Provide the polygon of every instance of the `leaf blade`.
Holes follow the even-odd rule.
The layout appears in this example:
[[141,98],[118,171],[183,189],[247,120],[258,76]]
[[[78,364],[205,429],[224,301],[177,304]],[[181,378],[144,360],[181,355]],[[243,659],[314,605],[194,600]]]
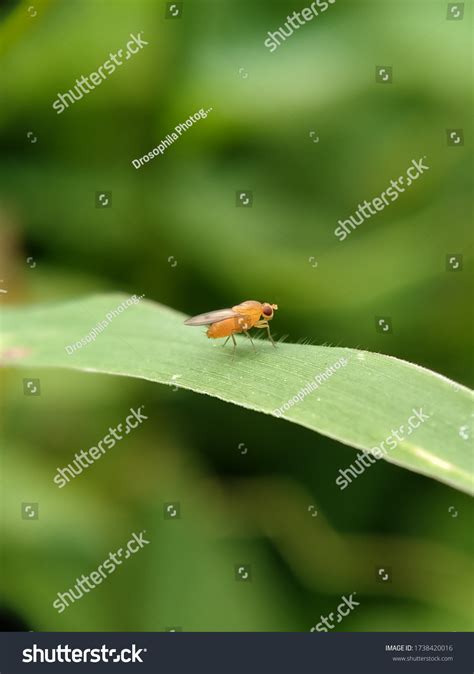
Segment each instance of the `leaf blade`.
[[[392,463],[423,474],[469,493],[474,490],[470,425],[473,406],[473,392],[436,373],[389,356],[346,348],[281,343],[275,351],[267,341],[257,341],[257,354],[243,339],[239,341],[236,357],[232,358],[232,346],[222,349],[220,343],[206,339],[201,330],[184,325],[185,315],[151,301],[126,306],[127,296],[101,295],[62,304],[5,309],[2,324],[4,345],[1,352],[2,364],[35,367],[58,367],[141,378],[203,393],[260,412],[271,414],[284,405],[288,405],[283,418],[366,452],[382,443],[420,409],[429,419],[404,437],[384,458]],[[89,334],[91,341],[68,354],[66,348]],[[303,396],[301,392],[310,382],[317,383],[317,388]],[[348,363],[336,369],[335,365],[343,357]],[[298,394],[301,399],[290,404]]]

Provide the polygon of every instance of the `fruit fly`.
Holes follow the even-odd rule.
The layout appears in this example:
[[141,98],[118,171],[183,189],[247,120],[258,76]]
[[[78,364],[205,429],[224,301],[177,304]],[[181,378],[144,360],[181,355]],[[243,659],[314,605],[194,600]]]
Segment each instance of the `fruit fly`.
[[274,347],[276,346],[270,332],[269,323],[278,307],[276,304],[262,303],[257,301],[249,300],[227,309],[218,310],[203,314],[187,319],[184,323],[191,326],[208,325],[207,333],[208,338],[220,338],[227,337],[224,346],[231,337],[232,339],[235,351],[236,343],[234,333],[243,333],[248,337],[255,349],[253,341],[248,330],[254,327],[267,330],[268,336]]

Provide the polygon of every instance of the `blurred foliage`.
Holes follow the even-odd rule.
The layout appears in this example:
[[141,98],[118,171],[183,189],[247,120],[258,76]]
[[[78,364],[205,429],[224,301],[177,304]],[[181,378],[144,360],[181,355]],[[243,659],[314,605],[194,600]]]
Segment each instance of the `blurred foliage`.
[[[250,299],[268,300],[281,306],[273,328],[290,339],[357,347],[399,356],[472,386],[470,151],[472,126],[470,3],[463,21],[446,21],[446,2],[338,1],[270,54],[262,42],[304,3],[267,0],[186,0],[182,20],[165,20],[165,3],[148,0],[31,0],[1,4],[0,15],[0,224],[2,303],[28,304],[112,290],[140,294],[192,314]],[[358,591],[361,605],[336,630],[471,630],[472,506],[467,495],[381,462],[341,494],[332,477],[354,458],[354,450],[300,428],[187,392],[166,390],[151,383],[89,374],[32,370],[28,376],[41,378],[42,396],[24,397],[21,370],[4,370],[5,407],[1,465],[1,601],[7,626],[39,630],[160,630],[172,624],[187,630],[306,630],[333,609],[342,594]],[[57,466],[66,465],[76,451],[91,446],[135,404],[153,410],[153,419],[62,491],[51,480]],[[98,588],[59,616],[52,606],[53,600],[136,532],[146,529],[152,542]],[[338,219],[346,219],[363,201],[379,194],[415,160],[426,155],[430,170],[392,205],[363,224],[341,244],[333,235]],[[114,72],[100,87],[58,116],[50,105],[82,75],[92,72],[139,30],[150,44]],[[202,106],[214,109],[159,157],[137,171],[130,165]],[[40,519],[31,523],[20,518],[21,502],[40,502]],[[163,502],[181,501],[183,517],[174,523],[163,519]],[[394,83],[375,84],[375,65],[392,65]],[[446,146],[446,128],[464,128],[465,146]],[[445,272],[447,254],[464,254],[463,273]],[[235,192],[253,189],[253,208],[235,208]],[[252,564],[252,582],[235,582],[234,564]],[[376,333],[374,316],[392,316],[394,334]],[[112,190],[112,208],[95,209],[95,192]],[[392,567],[392,584],[377,583],[375,566]],[[306,510],[311,503],[319,512],[315,519]],[[315,145],[308,134],[313,129],[321,139]]]

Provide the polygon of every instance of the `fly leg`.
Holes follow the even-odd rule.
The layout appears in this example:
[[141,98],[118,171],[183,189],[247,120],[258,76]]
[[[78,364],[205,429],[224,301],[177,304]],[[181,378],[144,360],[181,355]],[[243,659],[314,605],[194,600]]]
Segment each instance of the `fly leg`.
[[254,327],[259,328],[266,329],[268,334],[268,336],[274,348],[276,348],[276,345],[271,335],[271,334],[268,321],[264,320],[261,320],[254,324]]
[[237,344],[233,333],[231,333],[227,338],[222,346],[224,347],[227,343],[230,338],[232,338],[233,344],[233,352],[232,357],[234,357],[236,349]]
[[244,329],[244,334],[250,339],[252,346],[254,350],[255,352],[256,350],[254,343],[250,334],[245,330]]

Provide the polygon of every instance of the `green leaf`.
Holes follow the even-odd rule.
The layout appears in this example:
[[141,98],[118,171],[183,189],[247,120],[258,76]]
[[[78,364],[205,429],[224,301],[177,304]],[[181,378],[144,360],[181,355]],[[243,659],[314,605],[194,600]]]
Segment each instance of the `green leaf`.
[[[0,355],[2,364],[30,367],[58,367],[141,378],[204,393],[253,410],[277,416],[276,410],[287,404],[284,418],[359,449],[370,451],[377,447],[387,451],[383,458],[398,465],[423,474],[467,492],[473,491],[473,461],[470,428],[473,400],[472,392],[442,376],[418,366],[388,356],[345,348],[280,343],[275,350],[268,341],[257,341],[256,352],[244,337],[239,337],[235,356],[230,343],[223,349],[221,340],[207,340],[201,328],[183,326],[184,315],[161,305],[144,300],[135,305],[124,295],[102,295],[64,304],[6,309],[2,320],[3,344]],[[68,355],[66,348],[85,338],[99,324],[95,338]],[[319,386],[295,403],[288,403],[311,381]],[[409,430],[409,417],[417,428]],[[335,366],[343,358],[348,364]],[[364,455],[364,459],[370,469],[369,459]]]

